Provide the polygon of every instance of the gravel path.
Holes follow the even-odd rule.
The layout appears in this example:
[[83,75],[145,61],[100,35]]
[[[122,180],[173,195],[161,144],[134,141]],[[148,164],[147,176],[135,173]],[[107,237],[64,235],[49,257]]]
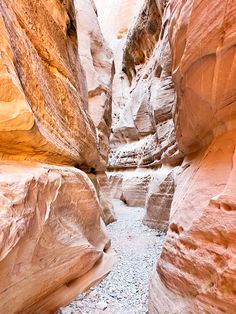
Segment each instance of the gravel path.
[[118,256],[118,261],[113,270],[98,286],[94,287],[87,292],[80,296],[66,307],[59,311],[60,314],[143,314],[147,312],[148,283],[150,275],[160,253],[164,238],[163,234],[150,229],[142,224],[142,220],[144,213],[144,208],[128,207],[119,201],[114,201],[114,205],[118,221],[108,226],[108,231],[112,241],[112,245]]

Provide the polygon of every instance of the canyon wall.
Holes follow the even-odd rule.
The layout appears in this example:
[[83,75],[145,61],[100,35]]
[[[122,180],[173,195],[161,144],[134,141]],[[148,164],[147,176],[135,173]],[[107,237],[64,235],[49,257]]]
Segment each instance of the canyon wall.
[[[235,210],[234,181],[235,155],[235,108],[236,94],[235,90],[236,74],[235,55],[236,31],[235,27],[236,5],[234,1],[172,0],[145,0],[134,21],[125,22],[120,31],[116,27],[116,20],[107,19],[112,27],[106,29],[106,36],[114,52],[116,73],[113,85],[113,115],[111,139],[111,149],[109,157],[109,176],[112,187],[112,197],[121,199],[130,206],[141,206],[146,208],[144,223],[159,230],[168,230],[162,254],[154,272],[150,286],[149,313],[183,313],[236,314],[235,227],[236,221]],[[125,8],[126,4],[122,1],[118,3]],[[105,18],[101,13],[100,21]],[[123,39],[118,44],[118,38]],[[122,24],[122,17],[118,23]]]
[[168,37],[169,12],[164,1],[157,2],[153,0],[144,1],[139,13],[134,20],[124,41],[121,57],[117,58],[115,51],[116,71],[113,87],[113,114],[109,161],[109,176],[112,189],[112,197],[121,199],[130,206],[140,206],[146,208],[146,214],[144,218],[144,223],[151,227],[164,231],[168,228],[169,212],[175,187],[174,179],[175,175],[174,168],[182,162],[182,155],[177,148],[173,119],[173,111],[176,99],[171,74],[171,54]]
[[170,27],[169,36],[173,59],[172,70],[177,96],[177,102],[175,114],[175,126],[178,145],[185,157],[176,179],[177,185],[171,210],[170,224],[163,250],[151,283],[149,313],[200,313],[219,314],[223,313],[232,314],[236,313],[236,259],[235,232],[236,220],[235,179],[235,160],[236,126],[235,122],[236,106],[236,65],[235,61],[236,51],[236,1],[210,1],[194,0],[186,1],[170,0],[169,4],[170,16]]
[[[108,185],[105,175],[110,124],[112,65],[112,56],[103,39],[96,18],[95,9],[88,0],[86,9],[92,24],[85,24],[92,29],[83,29],[84,21],[79,9],[84,1],[73,2],[69,0],[64,1],[54,0],[17,0],[2,0],[0,4],[0,42],[0,180],[1,224],[0,243],[0,313],[50,313],[101,278],[111,269],[113,255],[101,216],[108,222],[114,219],[110,203]],[[93,48],[89,60],[85,61],[87,45]],[[90,61],[95,67],[86,68]],[[84,67],[82,69],[79,54]]]
[[102,209],[102,217],[106,224],[113,222],[115,220],[115,216],[112,205],[109,182],[105,171],[107,166],[109,149],[109,140],[111,128],[112,90],[112,82],[114,74],[113,54],[104,39],[97,18],[97,10],[92,0],[74,0],[77,26],[77,35],[79,39],[79,43],[78,47],[80,59],[85,73],[88,93],[88,112],[96,128],[96,132],[98,144],[99,162],[100,167],[94,173],[89,175],[96,188]]

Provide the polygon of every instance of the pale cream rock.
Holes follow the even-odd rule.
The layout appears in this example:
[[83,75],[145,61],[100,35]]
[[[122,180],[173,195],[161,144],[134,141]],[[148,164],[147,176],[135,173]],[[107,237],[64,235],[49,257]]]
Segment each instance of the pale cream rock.
[[96,134],[97,138],[100,163],[99,169],[104,171],[98,174],[93,180],[99,196],[102,210],[102,216],[105,222],[108,223],[115,221],[115,217],[111,200],[109,188],[109,184],[107,180],[105,172],[107,164],[109,145],[109,139],[111,128],[111,117],[112,95],[111,96],[112,81],[114,72],[112,51],[109,48],[103,37],[97,18],[97,14],[95,6],[92,0],[74,0],[77,25],[77,36],[79,40],[78,51],[81,62],[86,78],[88,93],[88,111],[93,121],[96,128]]
[[[122,61],[122,75],[120,79],[120,85],[115,82],[112,89],[116,96],[116,89],[124,91],[123,97],[115,98],[116,102],[113,103],[114,111],[111,139],[111,148],[109,156],[109,170],[114,171],[114,175],[110,174],[110,182],[114,185],[112,193],[115,197],[119,197],[129,204],[137,204],[146,208],[147,212],[144,220],[147,225],[166,231],[173,192],[172,183],[165,182],[165,178],[158,180],[152,173],[149,178],[149,173],[162,172],[162,167],[167,166],[171,169],[182,162],[183,157],[176,142],[173,114],[176,102],[176,97],[171,74],[171,52],[168,37],[170,11],[163,1],[146,0],[143,5],[129,32],[124,45],[124,51]],[[163,207],[156,204],[155,193],[162,195],[159,200],[163,203]],[[125,180],[127,172],[133,172],[129,180]],[[141,171],[137,177],[136,169]],[[114,189],[118,188],[117,194]],[[125,89],[120,87],[126,86]]]
[[146,210],[146,215],[144,216],[143,223],[148,226],[157,230],[166,232],[168,228],[169,222],[170,210],[172,202],[175,189],[175,181],[173,168],[167,167],[163,167],[156,171],[148,187],[145,206]]
[[111,103],[112,101],[111,88],[113,76],[113,57],[112,53],[104,39],[98,23],[96,12],[92,0],[75,0],[75,5],[77,25],[77,34],[79,41],[78,49],[82,66],[85,73],[88,91],[88,101],[89,103],[88,110],[91,117],[97,130],[97,134],[99,145],[99,153],[101,157],[101,162],[106,166],[109,147],[109,138],[111,126]]

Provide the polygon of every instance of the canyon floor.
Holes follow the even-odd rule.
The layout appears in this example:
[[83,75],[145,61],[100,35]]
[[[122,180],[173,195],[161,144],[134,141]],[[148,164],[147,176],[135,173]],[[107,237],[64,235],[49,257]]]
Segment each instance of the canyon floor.
[[142,220],[144,213],[144,209],[137,207],[129,207],[118,200],[114,202],[114,206],[117,217],[117,221],[108,226],[108,231],[112,241],[112,245],[117,254],[117,262],[112,271],[98,286],[92,288],[86,293],[77,297],[78,298],[64,308],[59,310],[58,314],[100,314],[104,313],[108,314],[142,314],[147,313],[148,285],[149,278],[160,254],[165,235],[147,227],[142,224]]

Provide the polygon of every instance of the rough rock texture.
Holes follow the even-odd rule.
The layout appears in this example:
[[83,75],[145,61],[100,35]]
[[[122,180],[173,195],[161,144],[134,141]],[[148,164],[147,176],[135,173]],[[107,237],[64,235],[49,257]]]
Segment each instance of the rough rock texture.
[[155,177],[151,180],[147,193],[145,208],[146,208],[146,214],[143,220],[144,224],[148,225],[150,227],[163,231],[167,231],[168,226],[169,224],[169,220],[170,210],[172,202],[175,189],[175,184],[173,170],[169,169],[161,168],[160,170],[155,172]]
[[[122,197],[128,194],[128,199],[139,202],[134,206],[142,206],[146,204],[148,213],[145,220],[150,227],[159,226],[162,230],[166,229],[166,221],[168,214],[162,223],[155,223],[155,219],[161,219],[162,214],[155,212],[159,210],[151,199],[154,192],[147,193],[151,183],[150,191],[158,191],[160,182],[156,180],[155,171],[164,165],[173,167],[182,162],[182,155],[177,148],[173,119],[173,111],[175,104],[175,94],[171,74],[171,53],[168,39],[169,19],[169,14],[164,1],[146,0],[128,34],[124,47],[121,70],[119,78],[119,84],[115,81],[113,90],[122,89],[123,93],[122,97],[114,92],[113,113],[113,121],[111,139],[111,149],[109,157],[109,170],[113,172],[110,176],[112,183],[116,174],[119,178],[116,182],[115,190],[119,181],[122,185],[119,187],[121,199],[127,201],[127,197]],[[164,210],[167,214],[171,204],[171,195],[168,202],[166,198]],[[163,195],[169,193],[168,184],[161,187]],[[137,176],[136,169],[145,169],[139,177],[137,183]],[[124,184],[127,170],[129,171],[128,187]],[[146,179],[149,172],[153,171],[150,180]],[[130,177],[133,169],[133,179]],[[167,187],[166,193],[162,187]],[[122,171],[124,177],[121,181]]]
[[[104,171],[106,168],[109,149],[109,139],[111,128],[111,113],[112,97],[111,93],[113,73],[113,57],[112,52],[107,46],[102,35],[98,21],[96,9],[92,0],[74,0],[77,24],[77,35],[79,39],[79,54],[82,66],[86,76],[87,87],[88,91],[88,111],[93,121],[96,128],[97,138],[99,145],[100,166]],[[109,184],[106,179],[106,175],[104,172],[99,174],[97,179],[94,181],[98,181],[98,185],[97,189],[102,209],[102,216],[105,222],[109,223],[115,220],[109,189]]]
[[12,0],[8,1],[3,0],[0,4],[1,16],[0,20],[1,34],[1,50],[0,69],[1,73],[0,102],[1,117],[0,122],[0,149],[2,158],[34,160],[58,164],[85,165],[95,168],[99,167],[95,129],[87,112],[87,101],[86,90],[77,53],[75,23],[71,3],[68,10],[58,1],[35,1],[21,0],[16,2]]
[[150,313],[210,313],[219,314],[223,313],[232,314],[236,313],[236,261],[235,232],[236,221],[235,186],[235,105],[236,97],[235,86],[236,72],[235,57],[236,35],[236,1],[218,1],[210,2],[198,0],[192,0],[185,2],[173,0],[170,3],[171,17],[170,38],[173,55],[173,75],[178,96],[176,115],[176,122],[177,138],[181,149],[186,155],[182,168],[177,180],[177,186],[171,210],[170,225],[163,251],[151,284],[150,303],[149,309]]
[[113,59],[111,50],[107,46],[103,38],[98,22],[94,5],[92,0],[75,0],[75,5],[77,21],[77,32],[80,44],[79,45],[79,53],[82,65],[86,75],[89,101],[89,105],[88,110],[91,117],[97,130],[97,135],[99,139],[99,152],[106,167],[109,146],[109,141],[108,143],[111,127],[111,103],[112,99],[111,94],[111,86],[113,74],[112,63]]
[[145,207],[145,201],[149,183],[152,179],[153,171],[145,171],[139,170],[137,171],[115,172],[109,173],[109,178],[112,189],[112,198],[119,199],[129,206],[134,207]]
[[[113,257],[110,247],[110,241],[104,232],[104,224],[101,217],[111,221],[107,183],[104,176],[106,145],[104,150],[98,139],[96,128],[103,131],[109,104],[104,100],[104,111],[101,115],[101,123],[95,126],[91,118],[92,114],[89,105],[85,74],[81,67],[78,49],[76,16],[72,1],[46,0],[1,0],[0,5],[0,153],[0,200],[1,204],[0,235],[0,313],[52,313],[55,309],[71,300],[74,296],[105,276],[110,271]],[[95,174],[101,203],[99,203],[96,191],[87,174],[82,171],[88,171],[90,175]],[[111,77],[108,79],[111,64],[104,59],[104,68],[109,70],[104,78],[104,83],[110,84]],[[94,63],[94,67],[99,67],[103,68],[103,63]],[[97,107],[102,112],[100,100]],[[81,34],[81,40],[86,40]],[[92,20],[93,25],[98,25]],[[109,89],[107,93],[109,99]]]

